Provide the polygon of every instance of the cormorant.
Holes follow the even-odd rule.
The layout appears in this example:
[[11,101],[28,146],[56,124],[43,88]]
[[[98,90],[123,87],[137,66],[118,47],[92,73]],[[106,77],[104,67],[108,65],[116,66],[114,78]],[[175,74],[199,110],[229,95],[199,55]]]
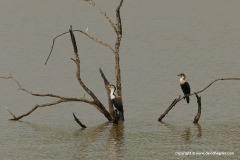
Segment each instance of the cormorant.
[[122,115],[122,119],[124,122],[124,118],[123,111],[124,113],[122,102],[121,97],[115,95],[114,93],[116,89],[117,88],[113,85],[111,83],[108,87],[110,90],[110,97],[113,104],[116,109],[115,112],[119,111],[119,113],[120,111]]
[[190,100],[189,96],[186,95],[189,95],[191,91],[189,83],[185,80],[186,77],[184,73],[182,73],[177,76],[180,76],[180,85],[185,96],[187,102],[188,104]]

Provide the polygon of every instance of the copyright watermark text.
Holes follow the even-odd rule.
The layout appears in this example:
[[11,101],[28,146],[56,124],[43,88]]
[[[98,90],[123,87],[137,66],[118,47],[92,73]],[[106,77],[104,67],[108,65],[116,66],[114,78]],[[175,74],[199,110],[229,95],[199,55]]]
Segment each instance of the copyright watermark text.
[[212,156],[210,155],[219,156],[230,156],[234,155],[234,152],[220,152],[218,151],[206,152],[194,151],[196,152],[190,151],[183,151],[179,152],[175,152],[175,155],[182,156]]

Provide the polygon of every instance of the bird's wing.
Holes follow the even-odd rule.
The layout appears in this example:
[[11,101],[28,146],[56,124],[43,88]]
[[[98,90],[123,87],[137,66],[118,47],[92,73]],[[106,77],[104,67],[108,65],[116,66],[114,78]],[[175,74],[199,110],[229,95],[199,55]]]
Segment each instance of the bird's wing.
[[123,112],[123,108],[122,104],[121,99],[120,97],[117,97],[113,99],[113,103],[116,109],[122,112]]
[[185,95],[188,94],[190,94],[191,88],[190,90],[190,86],[188,82],[185,82],[185,83],[181,85],[182,90]]

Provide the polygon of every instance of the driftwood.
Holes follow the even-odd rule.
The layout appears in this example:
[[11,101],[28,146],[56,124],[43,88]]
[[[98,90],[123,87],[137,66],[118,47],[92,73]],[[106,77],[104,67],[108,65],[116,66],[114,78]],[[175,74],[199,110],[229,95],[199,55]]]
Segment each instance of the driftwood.
[[[76,42],[75,37],[73,32],[77,32],[83,34],[97,43],[102,45],[106,47],[111,50],[115,57],[115,76],[116,80],[117,92],[118,96],[122,96],[121,85],[121,81],[119,57],[119,51],[122,35],[122,26],[121,22],[120,9],[123,3],[123,0],[121,0],[116,10],[116,22],[114,23],[109,17],[106,12],[103,12],[96,4],[93,0],[84,0],[88,3],[99,10],[102,15],[106,18],[112,27],[116,34],[115,48],[108,44],[81,30],[74,30],[70,27],[69,31],[63,33],[56,36],[53,40],[50,52],[45,63],[45,66],[52,54],[56,39],[60,37],[69,33],[70,34],[73,47],[74,51],[75,58],[71,58],[75,63],[77,68],[76,71],[76,77],[80,85],[87,93],[92,99],[83,98],[79,98],[65,97],[50,93],[44,94],[34,93],[26,89],[10,74],[10,76],[4,76],[0,78],[13,80],[18,86],[20,90],[25,92],[33,96],[44,97],[50,97],[54,98],[54,101],[47,103],[41,104],[37,104],[28,111],[20,116],[16,116],[10,109],[6,109],[12,116],[11,120],[18,120],[29,115],[37,109],[41,107],[45,107],[52,106],[65,102],[83,102],[91,105],[95,107],[110,121],[118,121],[113,110],[113,106],[109,96],[109,91],[107,87],[109,83],[102,70],[98,69],[103,79],[108,96],[109,111],[106,110],[104,106],[99,100],[95,94],[89,89],[81,79],[80,68],[80,60],[78,52],[78,48]],[[75,115],[73,115],[76,122],[80,122]]]
[[198,97],[197,93],[198,94],[204,91],[208,88],[213,84],[218,81],[225,80],[240,80],[240,78],[218,78],[220,79],[216,79],[209,84],[204,88],[201,90],[185,96],[180,96],[177,98],[173,100],[173,101],[163,114],[162,113],[158,119],[158,121],[162,121],[162,120],[168,113],[176,104],[187,96],[197,95],[196,96],[197,98],[198,108],[198,112],[194,119],[193,123],[197,123],[200,118],[201,114],[201,97]]

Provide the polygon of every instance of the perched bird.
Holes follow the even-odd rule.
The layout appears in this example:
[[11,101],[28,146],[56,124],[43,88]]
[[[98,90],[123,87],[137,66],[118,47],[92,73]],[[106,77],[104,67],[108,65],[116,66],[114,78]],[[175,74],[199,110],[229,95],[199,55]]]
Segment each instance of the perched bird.
[[185,80],[186,77],[184,73],[182,73],[177,76],[180,76],[180,85],[185,96],[187,102],[188,104],[190,100],[189,96],[186,95],[189,95],[191,91],[189,83]]
[[117,88],[113,85],[111,83],[108,87],[110,91],[110,97],[113,104],[116,109],[115,112],[119,111],[122,115],[122,119],[124,122],[124,118],[123,111],[124,113],[122,102],[121,97],[115,95],[114,93],[116,89]]

